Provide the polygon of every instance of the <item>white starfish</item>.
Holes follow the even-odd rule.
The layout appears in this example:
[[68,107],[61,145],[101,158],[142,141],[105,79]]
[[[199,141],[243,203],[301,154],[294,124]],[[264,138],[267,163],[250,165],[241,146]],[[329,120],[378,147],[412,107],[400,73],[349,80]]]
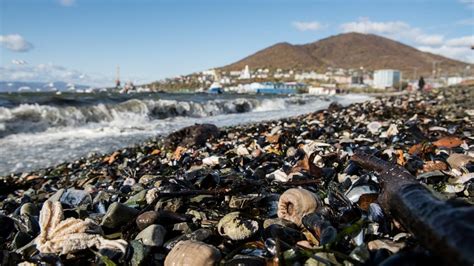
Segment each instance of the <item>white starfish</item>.
[[66,254],[85,249],[94,246],[98,249],[104,248],[111,249],[117,249],[125,253],[127,244],[126,240],[108,240],[100,236],[100,227],[90,219],[83,220],[74,218],[69,218],[63,221],[63,211],[60,202],[56,202],[46,201],[43,205],[42,209],[40,213],[39,222],[41,231],[39,236],[35,240],[36,248],[42,253],[53,253]]

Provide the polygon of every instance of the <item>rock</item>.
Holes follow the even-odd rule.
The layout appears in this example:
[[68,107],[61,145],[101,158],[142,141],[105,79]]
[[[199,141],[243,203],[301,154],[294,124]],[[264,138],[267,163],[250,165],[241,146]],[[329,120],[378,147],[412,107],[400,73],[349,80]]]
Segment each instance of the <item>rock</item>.
[[118,202],[113,202],[109,207],[105,215],[102,220],[101,225],[106,228],[112,229],[116,229],[121,226],[125,224],[135,217],[139,212],[139,211],[135,209]]
[[136,180],[132,178],[126,178],[123,183],[124,186],[129,186],[131,187],[136,184]]
[[62,195],[65,191],[65,189],[59,189],[59,190],[50,197],[49,197],[48,201],[52,201],[52,202],[56,201],[60,201],[60,199]]
[[220,133],[219,129],[213,124],[195,124],[197,125],[187,127],[170,134],[164,141],[164,145],[169,148],[174,149],[178,146],[192,147],[194,146],[201,147],[205,144],[207,140],[214,137],[218,137]]
[[0,214],[0,237],[4,238],[5,240],[10,234],[14,233],[14,221],[10,218],[4,215]]
[[142,230],[151,225],[155,223],[155,222],[158,218],[159,214],[155,211],[148,211],[141,214],[136,218],[136,222],[137,226],[140,230]]
[[131,206],[138,206],[142,205],[146,203],[146,200],[147,190],[143,190],[130,197],[125,203],[126,205]]
[[65,204],[73,207],[77,207],[83,205],[87,206],[88,205],[92,203],[92,199],[90,195],[87,191],[83,190],[71,189],[67,189],[61,196],[59,200],[62,204]]
[[141,176],[138,182],[141,184],[149,184],[149,183],[157,178],[157,176],[153,175],[144,175],[142,176]]
[[144,229],[136,236],[135,240],[141,240],[143,244],[147,246],[158,247],[162,246],[166,232],[166,229],[162,226],[161,225],[153,224]]
[[131,241],[130,240],[130,245],[133,251],[133,254],[131,260],[131,265],[138,265],[136,266],[144,265],[144,263],[150,251],[150,247],[143,245],[140,241],[135,240]]

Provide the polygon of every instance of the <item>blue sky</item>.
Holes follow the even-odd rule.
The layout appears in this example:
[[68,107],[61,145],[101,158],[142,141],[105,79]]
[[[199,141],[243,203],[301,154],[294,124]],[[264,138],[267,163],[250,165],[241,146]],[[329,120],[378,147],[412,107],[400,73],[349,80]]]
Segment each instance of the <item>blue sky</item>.
[[474,53],[467,48],[474,43],[474,0],[433,0],[429,1],[411,0],[396,1],[372,0],[345,1],[339,0],[237,0],[205,0],[201,1],[159,0],[0,0],[0,41],[1,45],[0,64],[0,80],[35,80],[43,81],[64,80],[69,82],[101,85],[113,83],[116,65],[120,65],[123,79],[144,82],[202,70],[231,63],[270,45],[284,41],[296,44],[306,43],[340,33],[353,31],[383,35],[424,50],[474,63]]

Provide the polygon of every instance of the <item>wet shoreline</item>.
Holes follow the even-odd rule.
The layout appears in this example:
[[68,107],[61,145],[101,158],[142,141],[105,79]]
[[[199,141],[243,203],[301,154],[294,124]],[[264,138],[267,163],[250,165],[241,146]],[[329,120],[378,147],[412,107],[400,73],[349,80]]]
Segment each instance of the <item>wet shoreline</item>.
[[[474,193],[473,173],[474,169],[473,88],[452,88],[433,92],[384,97],[344,107],[332,103],[328,109],[300,116],[251,124],[220,128],[202,125],[181,130],[163,138],[158,137],[136,146],[122,149],[106,155],[99,155],[32,172],[5,176],[0,179],[0,218],[5,226],[0,230],[2,261],[13,264],[25,261],[56,263],[106,263],[108,258],[118,264],[146,265],[180,263],[180,250],[193,249],[209,255],[195,258],[205,263],[245,264],[262,265],[279,263],[317,265],[324,262],[377,265],[383,262],[436,262],[439,256],[417,240],[416,236],[401,225],[377,201],[381,188],[376,173],[365,170],[349,159],[355,152],[362,151],[392,163],[401,165],[420,182],[447,199],[454,200],[461,206],[472,208]],[[53,235],[38,238],[38,234],[55,228],[50,224],[39,221],[40,209],[43,217],[64,216],[79,228],[64,231],[78,237],[76,245],[60,245],[62,240]],[[44,204],[46,200],[57,203],[52,205]],[[81,223],[87,218],[91,223]]]

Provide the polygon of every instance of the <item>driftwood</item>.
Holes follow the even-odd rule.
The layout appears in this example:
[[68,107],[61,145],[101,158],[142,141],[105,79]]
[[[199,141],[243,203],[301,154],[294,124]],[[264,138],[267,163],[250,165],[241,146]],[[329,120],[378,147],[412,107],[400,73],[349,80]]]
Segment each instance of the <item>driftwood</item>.
[[421,244],[443,260],[446,265],[474,265],[474,206],[467,204],[457,204],[439,199],[431,193],[429,189],[417,182],[415,177],[408,172],[404,167],[386,162],[374,156],[361,153],[356,153],[351,159],[367,170],[378,172],[378,178],[382,187],[382,192],[379,198],[379,203],[385,211],[397,220],[419,240]]

